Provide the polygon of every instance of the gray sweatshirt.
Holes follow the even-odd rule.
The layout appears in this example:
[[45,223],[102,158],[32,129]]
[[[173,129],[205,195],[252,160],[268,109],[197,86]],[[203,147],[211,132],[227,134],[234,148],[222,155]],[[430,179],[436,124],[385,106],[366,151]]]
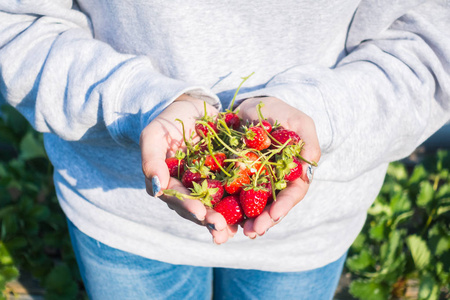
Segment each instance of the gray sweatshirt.
[[[37,0],[22,1],[1,0],[0,8],[0,91],[3,98],[22,113],[38,131],[44,132],[46,149],[55,168],[54,181],[60,204],[69,219],[86,234],[110,246],[146,257],[170,263],[279,271],[299,271],[320,267],[340,257],[349,247],[363,226],[367,210],[379,192],[389,162],[405,157],[450,118],[450,1],[377,0],[221,1]],[[181,218],[158,199],[150,197],[145,191],[138,141],[141,130],[180,94],[187,93],[220,107],[227,107],[241,78],[254,71],[255,75],[246,82],[240,99],[263,95],[276,97],[311,116],[315,122],[323,155],[307,196],[277,225],[261,238],[251,240],[239,233],[224,245],[214,245],[206,229]]]

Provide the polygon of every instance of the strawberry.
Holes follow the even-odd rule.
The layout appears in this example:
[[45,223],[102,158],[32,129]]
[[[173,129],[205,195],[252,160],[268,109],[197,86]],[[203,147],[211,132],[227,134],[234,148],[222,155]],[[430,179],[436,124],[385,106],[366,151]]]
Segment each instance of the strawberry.
[[185,161],[184,159],[185,155],[182,151],[178,150],[175,156],[173,157],[167,158],[165,161],[169,170],[170,175],[171,177],[180,178],[184,171]]
[[[198,136],[199,135],[201,137],[205,137],[207,136],[209,131],[207,126],[204,125],[199,123],[196,123],[195,126],[195,130]],[[211,121],[208,121],[207,124],[216,132],[218,132],[218,129],[215,123]]]
[[191,196],[197,197],[206,205],[210,207],[214,206],[217,203],[221,200],[224,194],[224,188],[222,182],[218,180],[212,179],[205,179],[198,182],[193,181],[193,186]]
[[250,182],[250,178],[248,174],[247,173],[248,171],[244,169],[237,168],[233,170],[233,174],[230,178],[229,177],[225,183],[225,190],[230,194],[235,194],[241,191],[243,185],[251,183]]
[[[261,167],[261,163],[259,158],[260,158],[256,153],[252,152],[248,152],[244,155],[253,163],[249,163],[246,165],[244,164],[245,166],[248,170],[249,175],[253,175],[256,174]],[[266,173],[266,169],[264,166],[260,173],[262,174]],[[240,167],[242,167],[241,164]]]
[[202,180],[203,179],[208,178],[211,174],[209,168],[205,166],[200,164],[197,162],[192,166],[188,167],[188,168],[184,173],[181,180],[183,185],[187,188],[193,188],[193,182],[198,182]]
[[[225,165],[224,160],[227,158],[225,154],[221,152],[217,152],[219,153],[215,153],[213,158],[210,154],[205,157],[205,161],[204,165],[210,167],[210,170],[214,172],[221,170],[219,166],[223,166],[222,167]],[[219,164],[218,165],[214,159],[214,158],[216,159]]]
[[288,158],[283,156],[283,157],[277,160],[277,174],[278,178],[283,178],[287,181],[292,181],[300,177],[302,173],[302,167],[300,159],[294,156],[290,158]]
[[[261,122],[262,124],[262,126],[269,134],[272,130],[272,125],[266,120],[262,120]],[[251,124],[253,125],[251,126],[261,126],[261,125],[259,121],[260,120],[253,120]]]
[[278,145],[283,144],[289,140],[290,139],[291,139],[288,145],[291,145],[298,144],[301,140],[300,136],[295,132],[291,130],[285,129],[277,129],[271,133],[272,137],[277,141],[273,142],[273,145]]
[[262,125],[267,132],[270,133],[272,130],[272,125],[266,120],[262,120]]
[[252,186],[242,189],[239,195],[240,203],[246,216],[250,218],[256,217],[261,214],[265,207],[269,196],[269,193],[267,189],[263,187],[257,187]]
[[249,128],[246,132],[244,136],[244,142],[246,146],[253,149],[260,150],[267,149],[271,144],[271,140],[261,127],[257,126],[254,126]]
[[244,219],[243,211],[240,205],[239,199],[239,195],[232,195],[224,198],[214,206],[214,210],[220,213],[225,219],[228,224],[232,225],[241,223]]
[[[284,177],[285,180],[288,181],[292,181],[300,177],[302,173],[302,167],[300,159],[296,158],[298,157],[293,157],[292,160],[293,164],[291,166],[289,171]],[[295,167],[294,165],[295,163]]]
[[233,112],[229,112],[224,115],[224,120],[227,126],[235,130],[238,130],[240,126],[241,122],[239,117],[234,113]]
[[193,188],[193,182],[198,182],[202,180],[203,179],[202,175],[198,172],[195,172],[189,169],[187,170],[186,170],[182,177],[182,184],[187,188]]

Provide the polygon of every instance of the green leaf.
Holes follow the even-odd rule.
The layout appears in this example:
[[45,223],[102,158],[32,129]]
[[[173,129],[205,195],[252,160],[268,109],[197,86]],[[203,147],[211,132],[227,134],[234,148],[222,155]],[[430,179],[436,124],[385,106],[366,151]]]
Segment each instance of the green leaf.
[[389,298],[389,289],[384,285],[380,283],[371,282],[358,279],[359,280],[352,281],[350,285],[350,293],[354,296],[361,299],[368,300],[385,300]]
[[407,179],[408,175],[407,171],[404,165],[398,162],[394,162],[390,164],[389,164],[387,172],[387,174],[391,176],[397,180],[398,181],[402,181]]
[[430,251],[427,246],[427,245],[423,239],[416,235],[412,235],[407,237],[407,244],[412,256],[415,265],[418,270],[422,270],[427,267],[430,264],[431,260],[431,255]]
[[445,229],[441,228],[440,224],[435,224],[429,231],[429,235],[428,244],[430,248],[431,253],[436,256],[440,256],[446,251],[450,249],[450,235],[446,234]]
[[417,197],[417,206],[425,208],[432,201],[434,194],[434,192],[433,187],[429,181],[422,181],[420,185],[420,189],[419,193]]
[[14,266],[7,266],[9,267],[4,267],[0,269],[0,273],[4,278],[6,282],[13,280],[18,278],[19,274],[19,270]]
[[352,250],[354,250],[356,252],[360,252],[365,246],[366,236],[364,233],[360,233],[355,240],[352,245]]
[[11,252],[13,251],[11,250],[17,250],[21,248],[23,248],[27,246],[27,242],[26,238],[22,237],[15,237],[8,241],[4,242],[5,247]]
[[416,185],[420,183],[422,181],[426,179],[428,175],[426,170],[424,166],[421,163],[420,165],[416,165],[408,181],[409,185]]
[[[77,290],[75,283],[72,278],[70,270],[66,264],[60,264],[62,265],[55,266],[47,276],[45,279],[44,284],[45,288],[54,293],[61,296],[60,299],[71,299],[70,297],[76,295]],[[75,289],[73,288],[75,284]]]
[[49,208],[43,205],[35,205],[31,211],[29,215],[29,217],[34,219],[38,221],[41,221],[46,219],[50,216],[50,212]]
[[389,205],[382,202],[379,196],[376,200],[368,210],[368,214],[374,216],[382,215],[384,214],[390,216],[392,213],[391,209]]
[[432,276],[428,275],[426,275],[421,278],[419,290],[419,295],[418,295],[420,300],[438,300],[439,298],[440,292],[440,288],[439,286]]
[[346,262],[347,267],[352,271],[355,272],[355,271],[360,272],[367,268],[371,266],[375,263],[375,261],[372,255],[367,249],[364,249],[358,254],[348,258]]
[[404,232],[399,230],[393,230],[389,236],[388,245],[388,247],[385,256],[381,259],[383,259],[383,266],[387,266],[392,265],[398,256],[399,249],[401,251],[402,244],[403,245],[402,241],[402,237],[404,234]]
[[41,141],[38,140],[34,135],[32,131],[29,131],[22,140],[20,144],[20,158],[21,158],[25,160],[42,157],[45,158],[47,157],[46,154],[44,147]]
[[406,191],[405,191],[401,193],[397,193],[391,198],[390,205],[391,211],[395,214],[399,214],[407,211],[411,209],[411,202]]
[[374,221],[370,223],[371,228],[369,230],[369,234],[371,238],[377,241],[383,241],[385,238],[387,228],[386,227],[386,219],[384,218],[376,222]]

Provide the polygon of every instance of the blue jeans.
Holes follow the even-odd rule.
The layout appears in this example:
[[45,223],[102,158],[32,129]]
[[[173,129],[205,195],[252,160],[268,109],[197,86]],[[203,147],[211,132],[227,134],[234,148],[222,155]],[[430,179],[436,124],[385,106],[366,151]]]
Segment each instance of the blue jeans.
[[183,265],[174,265],[149,259],[109,247],[86,235],[77,229],[72,222],[68,221],[70,235],[78,264],[89,298],[93,300],[136,299],[142,300],[149,299],[243,299],[304,299],[313,300],[332,299],[340,277],[345,260],[346,254],[336,261],[318,269],[301,272],[289,272],[283,273],[236,269],[199,267]]

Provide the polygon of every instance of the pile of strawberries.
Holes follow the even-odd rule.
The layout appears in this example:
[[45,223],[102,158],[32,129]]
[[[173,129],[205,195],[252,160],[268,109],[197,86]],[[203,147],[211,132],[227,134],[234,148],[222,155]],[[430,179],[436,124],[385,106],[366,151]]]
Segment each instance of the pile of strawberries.
[[188,138],[184,137],[186,148],[185,152],[178,150],[175,156],[165,159],[171,176],[180,180],[187,189],[191,191],[189,195],[173,190],[164,190],[165,194],[177,197],[181,200],[188,198],[200,200],[204,205],[212,208],[223,215],[228,224],[239,224],[247,218],[254,218],[261,214],[266,205],[276,200],[276,193],[286,187],[287,182],[295,180],[302,175],[302,160],[310,164],[315,164],[304,159],[301,154],[304,143],[297,133],[282,127],[276,122],[272,124],[262,117],[261,109],[264,104],[260,103],[257,107],[259,119],[252,122],[243,123],[235,111],[228,110],[213,117],[207,115],[205,106],[205,115],[195,123],[195,131],[200,140],[195,143],[193,134]]

